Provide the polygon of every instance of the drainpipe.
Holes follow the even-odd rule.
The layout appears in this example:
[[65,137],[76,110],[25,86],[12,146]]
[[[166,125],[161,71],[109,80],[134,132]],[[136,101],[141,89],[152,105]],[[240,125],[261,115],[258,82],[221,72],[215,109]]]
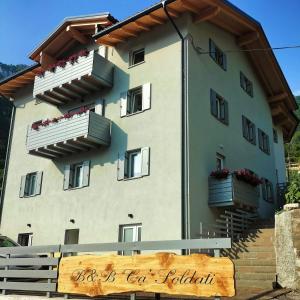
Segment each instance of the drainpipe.
[[9,164],[9,159],[11,151],[11,146],[13,131],[15,120],[15,118],[16,108],[14,104],[13,105],[11,116],[9,133],[7,147],[5,161],[3,178],[1,190],[0,209],[0,226],[1,224],[2,219],[3,205],[6,187],[7,177],[8,168]]
[[186,239],[190,238],[189,231],[189,188],[188,181],[189,183],[188,160],[188,108],[187,101],[188,103],[187,91],[187,66],[188,68],[187,59],[187,39],[185,39],[174,21],[170,15],[167,9],[166,0],[161,2],[166,15],[177,33],[181,41],[181,135],[181,176],[181,200],[182,218],[181,222],[182,226],[182,239]]

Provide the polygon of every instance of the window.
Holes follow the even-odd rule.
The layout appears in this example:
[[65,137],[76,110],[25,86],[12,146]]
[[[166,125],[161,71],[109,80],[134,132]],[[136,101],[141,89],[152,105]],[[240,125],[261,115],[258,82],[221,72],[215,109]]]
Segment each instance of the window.
[[213,90],[211,88],[211,114],[217,118],[218,120],[227,125],[229,124],[228,111],[228,102],[222,97]]
[[245,92],[250,96],[253,97],[253,84],[241,71],[240,74],[240,85]]
[[145,148],[135,149],[137,150],[126,151],[124,155],[119,155],[118,166],[118,180],[122,180],[132,178],[137,178],[149,175],[150,168],[149,163],[150,165],[150,148],[148,147],[143,147]]
[[273,187],[272,182],[271,182],[267,179],[264,178],[263,180],[262,189],[262,195],[264,200],[268,202],[274,202],[274,198]]
[[[132,225],[121,225],[119,231],[119,241],[122,242],[134,242],[141,241],[141,237],[142,225],[140,224],[136,224]],[[122,251],[121,254],[124,255],[132,255],[133,252],[131,251]],[[141,252],[137,252],[135,253],[139,253]]]
[[[68,229],[66,230],[65,231],[65,236],[64,243],[65,245],[69,245],[78,244],[79,240],[79,229]],[[72,256],[76,256],[77,254],[76,252],[73,252],[69,253],[64,253],[63,256],[65,257]]]
[[41,188],[42,182],[43,172],[33,172],[21,177],[21,181],[20,190],[19,194],[20,198],[31,197],[41,194]]
[[210,39],[209,40],[209,51],[210,55],[215,62],[224,70],[228,69],[227,68],[227,58],[225,53]]
[[65,166],[64,175],[64,190],[79,188],[85,187],[89,185],[90,169],[90,161],[85,161],[83,162]]
[[127,114],[131,114],[142,111],[142,87],[140,87],[129,91],[128,93],[127,110]]
[[249,119],[244,116],[242,116],[242,121],[243,137],[248,141],[254,145],[256,145],[256,129],[255,124],[250,121]]
[[127,116],[140,112],[144,111],[151,108],[151,85],[152,84],[148,83],[142,86],[132,89],[126,92],[121,93],[120,99],[121,111],[121,117]]
[[128,65],[133,66],[139,64],[145,61],[145,50],[143,49],[138,49],[140,50],[133,51],[130,55],[130,64]]
[[32,246],[32,244],[33,234],[31,233],[23,233],[18,235],[18,243],[22,246]]
[[277,130],[273,128],[273,137],[274,143],[278,143],[278,134]]
[[218,153],[216,155],[216,169],[219,170],[220,170],[224,169],[225,161],[225,156],[222,155]]
[[271,154],[270,153],[269,136],[263,131],[260,129],[258,129],[259,148],[264,152],[267,154]]

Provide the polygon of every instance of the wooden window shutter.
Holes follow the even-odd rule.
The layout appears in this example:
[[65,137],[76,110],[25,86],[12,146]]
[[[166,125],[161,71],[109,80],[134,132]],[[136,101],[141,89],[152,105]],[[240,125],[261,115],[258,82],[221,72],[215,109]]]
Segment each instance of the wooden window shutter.
[[124,180],[125,176],[125,154],[119,154],[118,160],[117,173],[117,179],[120,180]]
[[266,135],[266,150],[269,155],[270,153],[270,148],[269,137],[270,136]]
[[146,110],[151,108],[151,83],[147,83],[143,85],[142,90],[142,110]]
[[225,99],[224,102],[224,123],[228,125],[229,123],[229,112],[228,103]]
[[40,195],[41,193],[42,182],[43,176],[43,172],[37,172],[36,179],[35,194],[36,195]]
[[262,149],[263,149],[263,141],[262,132],[258,127],[258,134],[259,148]]
[[217,110],[217,100],[216,96],[217,96],[215,91],[212,89],[210,91],[211,93],[210,94],[211,110],[211,114],[215,116],[216,118],[218,113]]
[[141,150],[141,158],[142,162],[141,167],[141,175],[143,176],[147,176],[149,175],[150,167],[150,148],[148,147],[143,147]]
[[121,117],[126,116],[127,112],[127,104],[128,92],[122,92],[120,96],[120,113]]
[[83,187],[89,186],[90,176],[90,161],[84,161],[83,164]]
[[223,51],[223,66],[222,66],[225,71],[227,71],[227,56]]
[[216,51],[215,47],[215,43],[211,40],[213,39],[209,39],[209,51],[210,55],[214,60],[216,59],[216,55],[215,51]]
[[69,189],[70,179],[70,165],[65,165],[64,172],[64,183],[63,188],[64,190],[68,190]]
[[253,138],[252,142],[255,146],[256,144],[256,127],[254,123],[250,124],[252,125],[252,130]]
[[26,177],[26,175],[21,177],[21,181],[19,195],[20,198],[23,198],[25,193]]
[[247,139],[248,139],[248,135],[247,124],[247,118],[244,116],[242,116],[242,121],[243,137]]
[[98,115],[104,116],[104,100],[102,99],[97,99],[95,103],[95,113],[100,114]]

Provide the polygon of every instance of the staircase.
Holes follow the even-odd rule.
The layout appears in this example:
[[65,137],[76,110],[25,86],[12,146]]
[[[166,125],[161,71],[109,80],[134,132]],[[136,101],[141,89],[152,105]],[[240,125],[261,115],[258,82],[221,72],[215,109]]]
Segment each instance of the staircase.
[[251,226],[251,228],[244,232],[237,241],[233,242],[233,245],[231,249],[223,251],[223,256],[227,256],[234,260],[236,274],[235,272],[236,285],[237,299],[251,299],[251,297],[258,297],[258,295],[262,295],[272,290],[274,285],[276,282],[276,263],[275,252],[273,243],[274,239],[274,220],[266,222],[261,222]]

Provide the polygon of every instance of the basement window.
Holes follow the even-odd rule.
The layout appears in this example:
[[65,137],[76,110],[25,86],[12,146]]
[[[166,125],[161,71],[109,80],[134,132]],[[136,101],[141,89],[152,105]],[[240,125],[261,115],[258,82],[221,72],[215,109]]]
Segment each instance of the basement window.
[[144,48],[142,49],[141,49],[134,51],[130,54],[130,62],[129,66],[133,66],[144,62],[145,60],[145,52]]

